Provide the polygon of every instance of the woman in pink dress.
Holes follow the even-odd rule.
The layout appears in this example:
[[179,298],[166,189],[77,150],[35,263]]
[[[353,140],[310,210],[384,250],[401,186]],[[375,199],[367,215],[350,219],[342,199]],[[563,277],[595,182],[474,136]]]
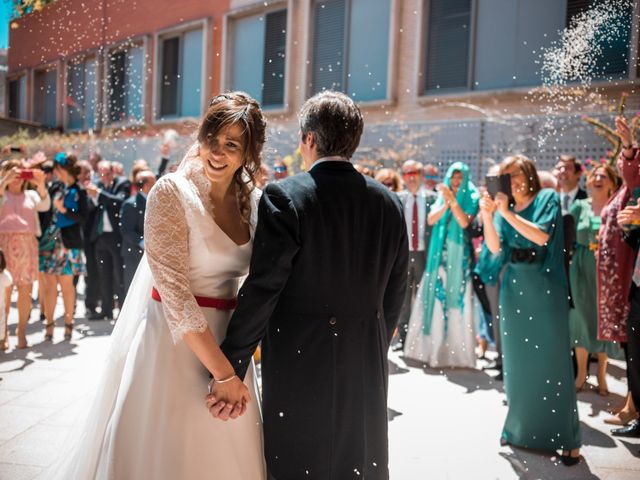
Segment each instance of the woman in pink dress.
[[[27,348],[26,329],[31,308],[33,283],[38,277],[38,246],[36,238],[39,227],[37,212],[49,210],[51,203],[45,182],[45,175],[43,171],[22,169],[20,160],[8,160],[3,163],[0,172],[0,249],[4,252],[7,262],[7,267],[13,279],[13,284],[18,290],[18,307],[19,321],[16,333],[18,340],[17,348]],[[5,312],[8,317],[12,288],[6,289]],[[6,331],[1,347],[5,351],[8,347],[8,336]],[[33,184],[37,190],[26,190],[27,183]]]

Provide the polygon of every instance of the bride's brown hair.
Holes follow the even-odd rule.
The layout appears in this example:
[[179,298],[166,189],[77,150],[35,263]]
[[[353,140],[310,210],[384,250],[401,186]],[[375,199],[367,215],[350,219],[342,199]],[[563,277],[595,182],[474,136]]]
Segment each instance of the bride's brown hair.
[[210,102],[199,129],[197,138],[200,144],[212,149],[217,137],[221,131],[237,123],[243,130],[242,136],[243,142],[243,164],[234,175],[234,180],[238,188],[237,192],[240,211],[244,221],[249,222],[251,211],[251,203],[250,196],[255,186],[255,175],[260,170],[262,149],[265,141],[266,129],[266,121],[257,101],[244,92],[229,92],[214,97]]

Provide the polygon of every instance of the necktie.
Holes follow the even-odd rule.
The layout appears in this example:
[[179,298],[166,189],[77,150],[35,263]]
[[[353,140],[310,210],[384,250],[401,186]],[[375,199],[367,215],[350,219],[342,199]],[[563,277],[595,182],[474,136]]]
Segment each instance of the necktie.
[[569,208],[570,198],[568,194],[566,194],[563,196],[562,203],[562,208],[564,212],[568,212],[569,210]]
[[632,279],[634,284],[639,287],[640,287],[640,252],[639,250],[636,260]]
[[418,241],[418,216],[417,195],[413,195],[414,199],[412,217],[412,222],[411,245],[411,251],[417,251],[419,242]]

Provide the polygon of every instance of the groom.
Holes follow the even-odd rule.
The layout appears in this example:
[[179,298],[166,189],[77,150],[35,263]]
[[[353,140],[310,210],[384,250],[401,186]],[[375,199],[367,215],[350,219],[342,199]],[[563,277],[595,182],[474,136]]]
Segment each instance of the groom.
[[362,113],[350,98],[342,93],[327,91],[310,98],[300,111],[301,151],[307,172],[267,186],[261,199],[249,275],[239,293],[239,303],[230,322],[222,349],[243,379],[257,345],[262,339],[263,414],[266,461],[271,479],[284,480],[303,478],[328,480],[353,478],[388,479],[387,404],[388,363],[387,352],[405,296],[408,252],[403,210],[397,196],[375,181],[358,173],[349,161],[358,146],[363,129]]

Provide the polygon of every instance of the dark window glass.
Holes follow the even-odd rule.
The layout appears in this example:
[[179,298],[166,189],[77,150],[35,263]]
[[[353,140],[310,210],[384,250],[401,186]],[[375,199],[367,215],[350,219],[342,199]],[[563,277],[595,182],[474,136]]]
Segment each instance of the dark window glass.
[[112,54],[109,64],[109,120],[114,123],[125,119],[126,113],[126,74],[126,51],[120,51]]
[[285,9],[281,11],[273,12],[266,15],[266,24],[263,69],[263,79],[262,102],[263,106],[284,105],[284,97],[285,62],[286,42],[286,35],[287,13]]
[[162,42],[162,60],[161,95],[160,116],[173,116],[178,115],[179,109],[178,103],[179,81],[179,66],[180,37],[168,38]]
[[313,50],[312,95],[325,89],[345,90],[344,68],[345,60],[345,0],[328,0],[315,3]]

